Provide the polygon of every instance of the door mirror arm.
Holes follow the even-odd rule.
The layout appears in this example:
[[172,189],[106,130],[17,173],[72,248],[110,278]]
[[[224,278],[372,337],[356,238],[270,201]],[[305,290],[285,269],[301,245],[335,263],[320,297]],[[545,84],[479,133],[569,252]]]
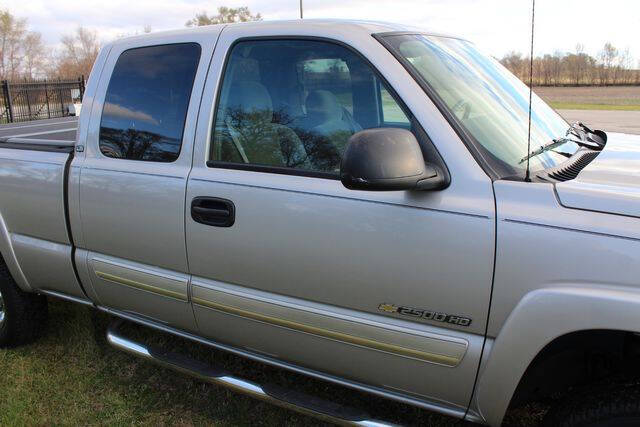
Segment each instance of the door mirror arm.
[[434,191],[444,189],[448,184],[447,179],[440,167],[434,164],[429,163],[425,163],[425,167],[428,176],[421,180],[417,182],[416,190],[425,191]]

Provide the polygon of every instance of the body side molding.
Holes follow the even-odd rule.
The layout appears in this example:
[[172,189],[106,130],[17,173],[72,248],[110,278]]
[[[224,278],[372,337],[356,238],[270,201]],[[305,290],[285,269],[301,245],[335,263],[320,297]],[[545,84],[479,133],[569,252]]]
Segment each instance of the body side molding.
[[94,273],[98,278],[108,282],[156,294],[165,297],[171,298],[185,302],[189,301],[187,288],[188,284],[188,279],[186,275],[172,274],[170,272],[124,261],[118,261],[95,255],[90,257],[89,263]]
[[187,301],[187,295],[182,293],[169,290],[160,287],[147,284],[142,282],[129,279],[118,276],[100,271],[96,271],[95,273],[98,277],[107,281],[122,285],[131,287],[158,294],[164,296]]
[[390,328],[383,324],[351,316],[347,318],[328,311],[311,310],[305,306],[261,298],[255,298],[246,293],[239,294],[220,287],[214,287],[197,282],[192,287],[192,302],[199,306],[251,320],[352,345],[449,367],[455,367],[461,362],[467,350],[468,344],[466,340],[441,334],[426,333],[417,329]]

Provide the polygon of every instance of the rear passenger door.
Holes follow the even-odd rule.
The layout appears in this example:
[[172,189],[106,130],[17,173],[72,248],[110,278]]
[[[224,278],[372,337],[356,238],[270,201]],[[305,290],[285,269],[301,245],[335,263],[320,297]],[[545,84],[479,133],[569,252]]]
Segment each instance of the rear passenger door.
[[188,296],[189,278],[185,247],[184,216],[186,182],[192,159],[192,144],[199,98],[217,34],[209,35],[171,36],[152,39],[152,45],[141,45],[135,40],[115,43],[102,74],[109,76],[101,81],[92,110],[84,160],[81,164],[79,195],[81,227],[78,240],[81,274],[88,275],[90,295],[101,305],[147,317],[181,329],[194,330],[195,326]]
[[[475,186],[463,168],[451,168],[453,184],[442,192],[370,192],[345,190],[338,178],[340,161],[350,136],[362,129],[386,126],[410,128],[423,145],[425,156],[438,156],[425,131],[399,96],[370,62],[354,49],[339,41],[304,37],[274,36],[242,39],[244,26],[225,29],[215,54],[203,100],[197,136],[196,152],[186,194],[192,209],[186,221],[187,248],[193,283],[192,298],[197,323],[203,336],[384,391],[412,396],[418,401],[444,406],[461,415],[468,404],[479,359],[490,292],[494,242],[493,197],[489,179]],[[375,57],[382,49],[372,37],[360,46]],[[466,321],[444,323],[447,314]],[[381,57],[377,64],[395,60],[389,55]],[[395,70],[410,79],[399,63]],[[415,308],[400,313],[399,307]],[[473,206],[460,202],[473,199]]]

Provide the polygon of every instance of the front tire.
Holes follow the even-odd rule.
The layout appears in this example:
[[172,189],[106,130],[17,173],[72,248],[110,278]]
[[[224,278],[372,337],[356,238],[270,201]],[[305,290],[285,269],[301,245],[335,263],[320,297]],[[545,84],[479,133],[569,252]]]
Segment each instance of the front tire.
[[46,297],[22,291],[16,284],[2,259],[0,257],[0,348],[10,347],[31,342],[41,334],[44,329],[48,315],[48,309]]
[[542,424],[546,426],[569,427],[628,427],[640,425],[640,385],[621,385],[568,398],[549,410]]

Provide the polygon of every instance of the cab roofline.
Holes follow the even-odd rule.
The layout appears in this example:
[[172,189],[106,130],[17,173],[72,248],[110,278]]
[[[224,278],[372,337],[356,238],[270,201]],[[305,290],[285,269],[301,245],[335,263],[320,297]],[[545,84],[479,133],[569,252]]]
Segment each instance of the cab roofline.
[[293,31],[297,28],[306,27],[321,27],[327,29],[328,34],[330,26],[345,27],[350,27],[355,31],[361,31],[370,34],[386,35],[397,34],[420,34],[458,38],[460,37],[450,34],[426,30],[422,28],[399,24],[386,22],[359,20],[337,19],[296,19],[294,20],[284,20],[258,21],[224,24],[220,24],[154,32],[131,36],[116,40],[112,43],[116,44],[121,41],[128,41],[138,39],[143,39],[148,40],[157,37],[173,36],[199,33],[197,34],[217,33],[220,27],[236,27],[240,26],[248,28],[254,27],[258,27],[262,28],[267,27],[276,28],[280,27],[283,33]]

